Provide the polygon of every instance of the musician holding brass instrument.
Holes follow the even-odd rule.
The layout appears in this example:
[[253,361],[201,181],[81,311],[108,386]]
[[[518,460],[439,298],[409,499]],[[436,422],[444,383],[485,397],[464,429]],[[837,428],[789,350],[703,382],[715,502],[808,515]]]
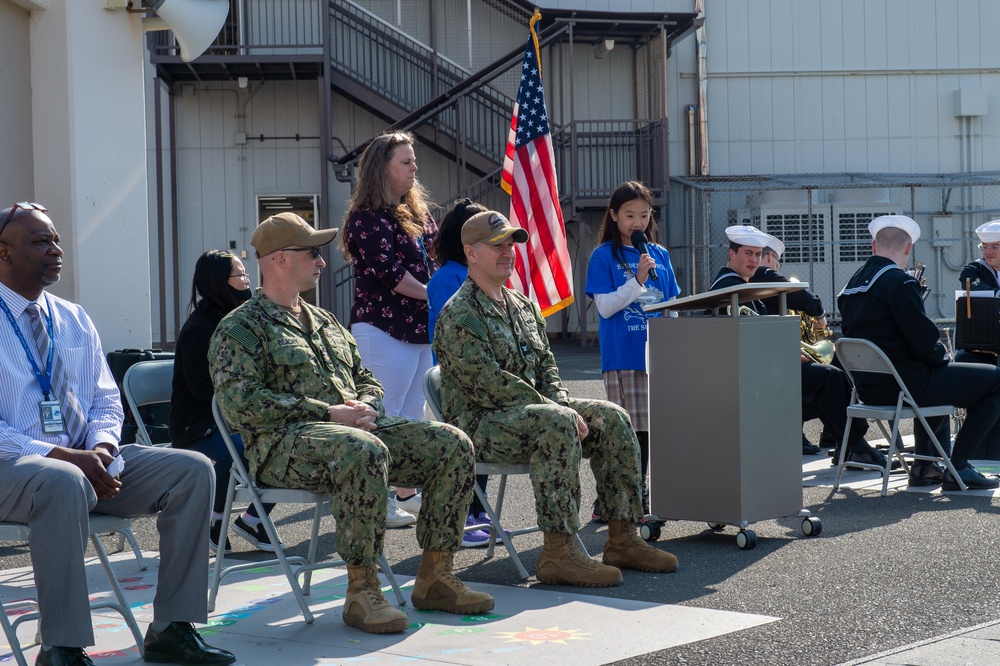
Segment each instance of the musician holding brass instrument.
[[[982,253],[982,257],[966,265],[959,275],[960,289],[967,289],[971,291],[990,291],[1000,298],[1000,220],[993,220],[978,227],[975,232],[980,241],[978,246]],[[960,362],[1000,364],[1000,356],[996,351],[961,349],[955,351],[955,360]]]
[[[801,352],[802,410],[803,416],[818,417],[838,442],[842,442],[846,423],[846,409],[850,402],[851,388],[845,372],[832,365],[817,362],[810,356]],[[747,282],[788,282],[791,281],[768,266],[761,266],[761,258],[766,252],[769,264],[774,265],[784,248],[782,241],[751,226],[736,226],[725,229],[730,242],[729,261],[718,273],[710,289],[719,289]],[[885,465],[884,455],[868,444],[864,438],[868,424],[854,419],[848,442],[850,461]],[[826,325],[823,306],[818,296],[806,290],[786,294],[788,307],[812,313]],[[769,299],[751,302],[748,307],[757,314],[777,313],[776,297],[768,307]]]
[[[969,488],[995,488],[1000,486],[1000,478],[981,474],[968,461],[981,458],[989,443],[996,441],[1000,427],[1000,368],[983,364],[952,362],[940,338],[939,329],[926,314],[917,279],[903,271],[907,264],[914,244],[920,237],[920,227],[913,219],[900,215],[878,216],[869,224],[873,255],[851,278],[838,297],[843,335],[868,340],[879,347],[890,359],[919,406],[947,405],[967,408],[965,420],[954,441],[951,460],[958,475]],[[900,391],[894,378],[884,375],[857,373],[856,386],[861,400],[875,404],[894,404]],[[941,482],[944,490],[958,490],[958,482],[932,462],[916,461],[909,467],[909,485],[930,485]],[[950,420],[946,417],[927,417],[940,442],[950,442]],[[935,455],[925,430],[914,427],[915,453],[925,455]]]

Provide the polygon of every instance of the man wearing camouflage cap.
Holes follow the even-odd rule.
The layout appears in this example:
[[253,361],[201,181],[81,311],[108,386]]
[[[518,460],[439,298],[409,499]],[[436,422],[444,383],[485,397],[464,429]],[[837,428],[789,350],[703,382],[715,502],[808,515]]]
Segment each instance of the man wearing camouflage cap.
[[300,293],[315,286],[325,264],[319,249],[333,240],[336,229],[315,230],[294,213],[282,213],[262,221],[252,236],[264,284],[251,299],[224,318],[213,336],[209,354],[212,377],[221,410],[232,425],[243,433],[251,471],[260,483],[273,487],[299,488],[329,493],[337,528],[337,549],[347,564],[349,580],[343,615],[346,624],[371,633],[401,632],[409,626],[408,617],[383,599],[375,563],[382,553],[389,483],[423,488],[429,501],[419,515],[415,535],[424,552],[410,599],[416,608],[474,615],[494,609],[492,596],[470,590],[452,574],[452,557],[459,546],[474,476],[472,444],[463,432],[446,424],[385,417],[382,407],[383,388],[362,364],[354,339],[331,314],[300,299]]
[[[622,583],[621,567],[663,573],[677,568],[675,556],[646,544],[636,533],[635,522],[641,515],[639,447],[627,413],[608,401],[571,399],[561,382],[545,333],[545,322],[537,307],[522,295],[503,286],[514,270],[514,243],[527,241],[527,231],[513,228],[502,214],[490,210],[473,216],[463,224],[462,239],[469,267],[468,279],[442,311],[436,325],[433,346],[441,367],[442,407],[444,418],[473,436],[478,460],[485,462],[530,464],[539,525],[544,533],[544,546],[535,572],[540,582],[595,587]],[[579,528],[580,483],[579,470],[582,457],[590,458],[604,517],[608,518],[609,534],[601,564],[583,554],[573,536]]]

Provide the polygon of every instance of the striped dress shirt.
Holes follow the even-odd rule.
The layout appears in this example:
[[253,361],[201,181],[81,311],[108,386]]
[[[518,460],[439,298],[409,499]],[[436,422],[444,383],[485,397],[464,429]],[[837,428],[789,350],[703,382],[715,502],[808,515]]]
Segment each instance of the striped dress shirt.
[[[43,311],[52,317],[55,352],[61,359],[68,379],[88,420],[86,447],[89,451],[102,442],[118,445],[124,415],[120,395],[103,353],[99,337],[91,319],[79,305],[45,292],[36,301]],[[0,312],[0,409],[0,459],[12,459],[33,454],[46,456],[54,446],[66,446],[69,438],[64,434],[45,434],[42,429],[39,404],[45,398],[21,344],[6,315]],[[31,302],[0,282],[0,295],[16,321],[40,369],[44,368],[46,359],[40,359],[34,344],[29,316],[23,312]]]

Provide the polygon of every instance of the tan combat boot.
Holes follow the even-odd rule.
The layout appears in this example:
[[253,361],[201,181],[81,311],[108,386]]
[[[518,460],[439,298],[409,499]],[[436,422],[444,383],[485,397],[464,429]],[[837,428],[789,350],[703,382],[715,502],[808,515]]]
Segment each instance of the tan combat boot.
[[609,537],[604,548],[603,563],[617,567],[649,572],[672,572],[678,568],[678,560],[673,554],[653,547],[648,544],[637,534],[636,529],[632,521],[622,520],[609,520]]
[[348,586],[343,613],[343,620],[348,625],[369,633],[395,633],[405,631],[409,625],[409,619],[405,614],[387,602],[382,595],[376,567],[348,566]]
[[588,587],[607,587],[621,584],[623,580],[621,571],[615,567],[600,563],[589,557],[580,549],[574,536],[564,533],[553,533],[545,532],[544,537],[544,546],[537,565],[536,576],[539,581],[546,584],[558,584]]
[[489,594],[472,590],[463,584],[453,573],[453,553],[424,550],[411,596],[413,607],[423,610],[436,610],[465,615],[470,615],[488,612],[494,608],[494,598]]

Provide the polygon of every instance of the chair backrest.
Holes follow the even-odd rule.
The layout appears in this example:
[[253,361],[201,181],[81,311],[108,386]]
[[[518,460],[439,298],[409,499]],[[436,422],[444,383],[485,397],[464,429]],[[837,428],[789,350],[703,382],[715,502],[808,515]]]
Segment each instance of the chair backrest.
[[141,407],[154,404],[169,403],[171,399],[174,361],[170,358],[161,360],[141,361],[131,366],[126,372],[122,382],[122,390],[137,426],[137,441],[150,446],[154,445],[147,426],[143,420]]
[[[256,488],[256,484],[250,476],[248,471],[243,462],[241,452],[236,446],[231,434],[232,429],[222,413],[215,396],[212,397],[212,412],[218,429],[226,445],[228,451],[232,460],[232,464],[231,471],[236,475],[238,483],[245,487],[252,488]],[[217,480],[218,484],[222,480]]]
[[888,357],[878,346],[868,340],[859,338],[840,338],[835,342],[836,355],[852,383],[856,385],[855,373],[859,372],[891,375],[909,403],[913,403],[910,393]]
[[441,383],[439,366],[435,365],[426,372],[423,379],[423,390],[427,404],[436,420],[443,421],[441,407],[442,407],[440,391]]

